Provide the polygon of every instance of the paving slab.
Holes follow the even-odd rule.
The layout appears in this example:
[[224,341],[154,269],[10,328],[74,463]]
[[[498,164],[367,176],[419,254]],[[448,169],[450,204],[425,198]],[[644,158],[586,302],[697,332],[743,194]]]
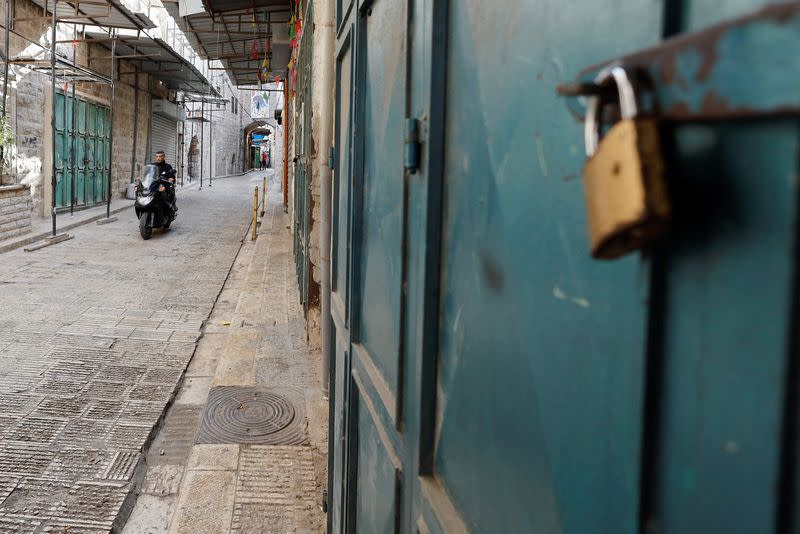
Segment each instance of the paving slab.
[[181,488],[181,493],[183,497],[179,500],[168,532],[174,534],[221,533],[229,531],[233,512],[234,496],[236,485],[236,472],[226,471],[189,470],[184,478]]

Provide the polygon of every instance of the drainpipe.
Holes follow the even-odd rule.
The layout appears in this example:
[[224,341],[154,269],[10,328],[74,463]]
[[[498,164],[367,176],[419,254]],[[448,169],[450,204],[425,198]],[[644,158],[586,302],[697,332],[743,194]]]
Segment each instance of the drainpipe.
[[321,76],[321,84],[322,98],[320,108],[320,144],[324,152],[318,157],[320,181],[321,218],[320,247],[321,292],[321,319],[322,365],[323,393],[327,396],[329,389],[329,382],[331,355],[331,336],[332,330],[330,306],[331,296],[331,271],[330,267],[331,245],[331,190],[332,158],[325,157],[325,152],[333,148],[333,95],[335,44],[335,21],[334,0],[322,0],[324,7],[322,24],[317,26],[320,30],[320,39],[322,43],[322,54],[323,62]]

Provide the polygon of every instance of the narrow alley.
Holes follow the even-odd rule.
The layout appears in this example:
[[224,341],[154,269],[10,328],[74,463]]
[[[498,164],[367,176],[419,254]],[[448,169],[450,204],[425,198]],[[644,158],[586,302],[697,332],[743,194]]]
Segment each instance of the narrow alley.
[[[0,421],[0,532],[107,532],[122,525],[134,503],[144,477],[140,506],[147,506],[149,496],[174,497],[180,483],[180,468],[190,451],[195,452],[184,490],[191,494],[205,446],[192,451],[194,431],[182,427],[180,440],[165,439],[176,424],[198,423],[211,385],[271,386],[297,384],[291,402],[277,396],[250,416],[256,422],[278,403],[283,410],[273,415],[293,425],[282,443],[309,445],[305,424],[304,389],[317,379],[312,369],[298,368],[282,359],[305,346],[302,323],[292,305],[290,242],[282,216],[274,214],[281,198],[274,179],[259,240],[250,243],[252,187],[261,185],[260,174],[214,181],[213,186],[181,192],[179,217],[172,229],[141,241],[133,209],[120,214],[118,221],[107,225],[87,225],[74,230],[75,239],[29,253],[20,250],[3,254],[0,296],[5,311],[0,326]],[[241,474],[236,490],[234,525],[243,525],[253,518],[251,501],[240,504],[257,481],[264,461],[241,447]],[[200,443],[236,443],[209,430]],[[158,436],[159,422],[183,383],[183,387]],[[222,421],[231,415],[222,407],[212,415]],[[168,526],[165,521],[147,532],[160,532]],[[299,455],[311,462],[311,448]],[[179,507],[178,522],[182,525],[184,509]],[[313,437],[318,448],[325,436]],[[177,532],[198,532],[181,526]]]
[[800,103],[793,64],[800,56],[800,0],[508,0],[0,0],[0,534],[786,534],[800,532]]

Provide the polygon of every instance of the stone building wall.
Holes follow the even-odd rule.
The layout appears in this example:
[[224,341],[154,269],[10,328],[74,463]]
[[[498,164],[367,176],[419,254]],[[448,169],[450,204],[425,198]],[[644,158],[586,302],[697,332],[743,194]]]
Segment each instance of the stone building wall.
[[22,235],[31,231],[31,196],[28,186],[20,185],[0,186],[0,241],[5,239]]
[[[186,121],[184,128],[186,160],[194,181],[200,180],[200,167],[202,163],[202,174],[205,185],[212,171],[211,150],[213,145],[213,178],[240,173],[248,169],[247,155],[244,151],[244,134],[243,129],[250,121],[249,113],[250,103],[244,92],[235,88],[224,74],[217,74],[212,77],[212,82],[226,103],[217,105],[205,104],[203,113],[210,122]],[[189,103],[187,107],[200,115],[201,103]],[[191,152],[193,138],[196,152]]]
[[219,77],[214,80],[219,86],[221,97],[227,100],[226,106],[213,106],[213,112],[210,116],[212,121],[215,156],[214,161],[215,166],[214,170],[215,176],[221,176],[239,173],[247,168],[246,156],[243,152],[243,138],[242,128],[250,121],[246,113],[249,107],[249,102],[244,102],[240,91],[234,88],[227,82]]

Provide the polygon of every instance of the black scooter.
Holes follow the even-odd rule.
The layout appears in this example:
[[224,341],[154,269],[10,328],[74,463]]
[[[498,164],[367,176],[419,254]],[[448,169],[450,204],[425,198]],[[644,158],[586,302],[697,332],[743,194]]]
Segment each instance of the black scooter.
[[168,229],[177,216],[177,210],[173,210],[169,200],[174,191],[175,185],[169,181],[170,175],[158,176],[156,165],[146,165],[143,169],[142,180],[137,184],[135,209],[139,224],[140,235],[145,241],[151,238],[153,228],[159,228]]

